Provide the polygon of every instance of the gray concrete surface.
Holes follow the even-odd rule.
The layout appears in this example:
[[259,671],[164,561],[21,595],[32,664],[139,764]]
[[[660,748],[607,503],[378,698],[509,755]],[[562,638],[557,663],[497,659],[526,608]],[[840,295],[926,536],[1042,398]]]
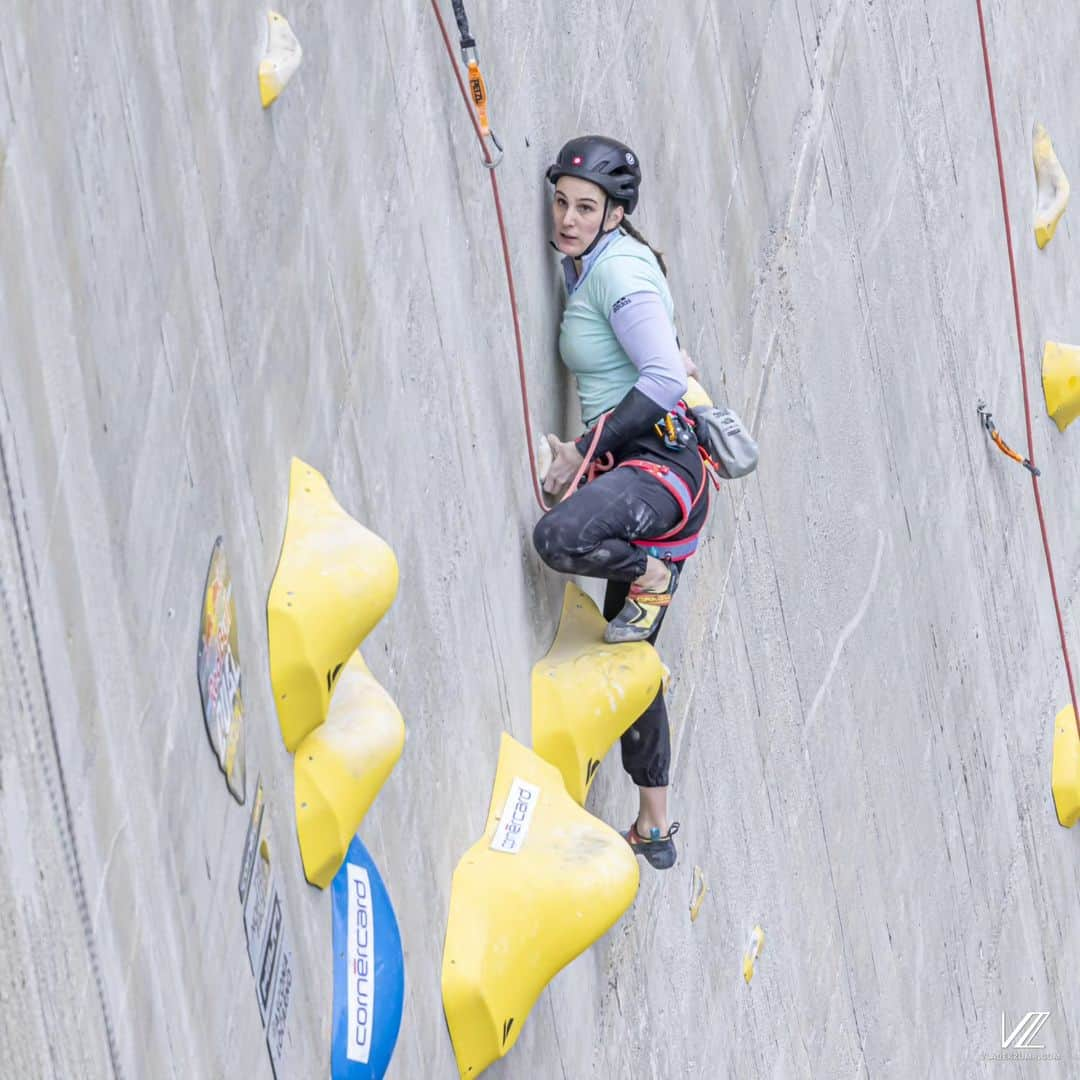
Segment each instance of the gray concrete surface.
[[[396,548],[401,593],[364,653],[407,717],[406,753],[362,827],[402,919],[409,990],[393,1078],[455,1076],[441,1012],[439,970],[452,867],[482,827],[501,729],[527,740],[529,671],[552,637],[563,584],[537,562],[511,330],[488,183],[427,2],[299,2],[283,9],[306,50],[302,69],[270,112],[260,110],[255,74],[266,28],[260,4],[50,1],[10,5],[0,22],[0,431],[6,486],[0,512],[0,810],[0,1037],[4,1077],[269,1077],[235,887],[248,812],[230,799],[203,730],[194,666],[201,588],[214,536],[224,532],[234,576],[248,713],[249,786],[261,772],[282,860],[298,965],[293,1064],[297,1078],[328,1075],[331,979],[329,898],[305,885],[292,835],[291,760],[279,739],[267,672],[264,606],[283,528],[291,454],[322,469],[344,506]],[[974,407],[985,395],[1007,440],[1023,446],[1023,412],[975,4],[809,0],[483,3],[469,5],[506,157],[501,167],[538,428],[569,431],[570,400],[555,354],[558,270],[546,243],[544,166],[565,137],[600,129],[629,140],[647,169],[638,226],[668,254],[682,334],[714,390],[752,420],[763,448],[759,473],[724,490],[660,644],[673,673],[674,811],[683,824],[680,865],[664,877],[645,871],[637,903],[609,935],[552,983],[496,1077],[1071,1077],[1080,1073],[1078,838],[1057,826],[1049,788],[1052,717],[1068,694],[1027,475],[986,443]],[[1067,171],[1080,178],[1074,12],[1048,0],[989,0],[988,10],[1027,335],[1036,448],[1068,632],[1077,650],[1079,447],[1044,415],[1038,365],[1043,339],[1080,340],[1074,207],[1044,253],[1032,241],[1031,122],[1045,122]],[[1003,1009],[1012,1025],[1028,1010],[1048,1011],[1045,1062],[997,1063]],[[634,795],[613,754],[602,768],[589,807],[618,827],[630,822]],[[741,980],[740,951],[755,922],[768,936],[752,985]],[[712,886],[697,923],[686,917],[693,864]]]

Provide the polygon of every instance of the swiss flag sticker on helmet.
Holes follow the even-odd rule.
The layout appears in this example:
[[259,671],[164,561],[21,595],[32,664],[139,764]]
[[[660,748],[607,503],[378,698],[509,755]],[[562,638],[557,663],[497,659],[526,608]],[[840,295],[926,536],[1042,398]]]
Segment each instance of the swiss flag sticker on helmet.
[[584,159],[580,156],[574,156],[572,160],[572,166],[580,166]]

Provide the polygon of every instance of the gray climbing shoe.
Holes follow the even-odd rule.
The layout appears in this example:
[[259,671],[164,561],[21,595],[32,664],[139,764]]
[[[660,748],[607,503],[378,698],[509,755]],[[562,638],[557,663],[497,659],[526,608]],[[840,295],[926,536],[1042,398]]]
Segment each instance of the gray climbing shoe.
[[638,834],[636,820],[624,836],[636,854],[643,856],[655,870],[663,870],[671,868],[676,861],[677,853],[674,838],[680,827],[679,822],[673,822],[666,833],[662,836],[658,828],[651,829],[649,837],[645,838]]

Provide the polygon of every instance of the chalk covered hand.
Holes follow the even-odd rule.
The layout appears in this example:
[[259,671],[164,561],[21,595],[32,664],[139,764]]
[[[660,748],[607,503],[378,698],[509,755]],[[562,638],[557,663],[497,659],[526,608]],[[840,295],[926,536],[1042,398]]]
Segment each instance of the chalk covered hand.
[[546,493],[555,494],[564,490],[571,482],[585,459],[572,442],[563,442],[553,434],[548,434],[547,439],[553,455],[553,460],[544,479],[543,488]]

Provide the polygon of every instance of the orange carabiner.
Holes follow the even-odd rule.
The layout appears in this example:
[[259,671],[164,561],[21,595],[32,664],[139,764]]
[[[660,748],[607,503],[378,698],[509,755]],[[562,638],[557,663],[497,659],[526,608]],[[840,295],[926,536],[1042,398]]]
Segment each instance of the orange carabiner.
[[486,87],[476,59],[471,59],[468,64],[468,80],[473,102],[476,108],[482,133],[485,137],[490,134],[490,130],[487,111],[487,98]]

